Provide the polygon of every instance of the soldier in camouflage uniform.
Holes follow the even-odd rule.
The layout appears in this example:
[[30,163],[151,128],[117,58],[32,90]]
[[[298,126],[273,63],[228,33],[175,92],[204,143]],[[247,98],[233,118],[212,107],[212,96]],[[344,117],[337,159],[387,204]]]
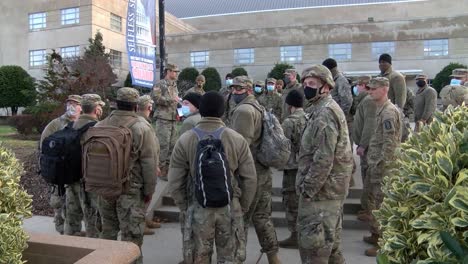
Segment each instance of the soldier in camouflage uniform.
[[183,134],[185,132],[195,127],[197,123],[201,120],[201,116],[199,112],[199,108],[200,102],[202,96],[200,94],[194,93],[188,93],[190,94],[186,94],[183,98],[182,105],[187,109],[184,113],[185,118],[179,131],[179,136]]
[[[97,207],[97,198],[95,194],[86,192],[84,188],[84,182],[82,181],[67,186],[66,191],[66,212],[64,232],[65,235],[70,235],[81,236],[81,221],[83,220],[85,224],[86,235],[87,237],[98,238],[101,230],[101,221]],[[91,122],[98,122],[103,112],[102,108],[105,104],[97,94],[84,94],[82,97],[81,104],[83,112],[73,126],[74,129],[79,129],[87,124]]]
[[[78,119],[80,115],[81,111],[81,96],[77,95],[69,95],[66,101],[66,112],[61,116],[53,120],[46,126],[41,135],[39,146],[39,149],[42,145],[42,141],[49,136],[58,131],[62,129],[70,123]],[[64,227],[66,211],[65,199],[65,194],[60,194],[58,188],[54,186],[50,193],[51,193],[49,204],[53,208],[54,212],[54,218],[55,228],[60,234],[64,234]],[[79,231],[81,231],[81,227],[80,225]]]
[[252,93],[252,81],[246,76],[239,76],[234,78],[232,88],[232,99],[236,104],[231,117],[230,127],[242,135],[250,145],[250,149],[254,158],[258,182],[256,193],[253,203],[249,211],[244,215],[245,223],[246,239],[249,223],[253,222],[261,248],[261,252],[267,254],[269,263],[280,263],[277,255],[278,249],[278,245],[276,233],[271,218],[271,207],[272,177],[271,170],[258,162],[256,156],[256,150],[261,141],[262,125],[262,113],[256,109],[261,107]]
[[263,81],[256,81],[254,84],[254,95],[257,100],[264,94],[265,89],[265,85]]
[[283,198],[283,202],[286,212],[286,217],[288,224],[288,228],[291,233],[290,237],[284,240],[279,242],[279,246],[285,248],[298,248],[297,237],[297,231],[296,227],[297,223],[298,205],[298,198],[295,186],[298,167],[297,161],[299,152],[302,134],[306,125],[307,121],[303,107],[303,95],[295,90],[289,92],[286,98],[286,102],[289,107],[288,110],[290,113],[287,118],[283,121],[282,126],[285,135],[291,142],[291,154],[283,172],[282,192]]
[[418,91],[416,92],[414,112],[415,132],[418,132],[423,126],[432,122],[433,115],[437,107],[437,92],[433,87],[428,86],[427,81],[427,75],[421,74],[416,77],[416,84],[418,87]]
[[[183,247],[185,264],[200,263],[211,263],[214,242],[216,243],[217,263],[244,263],[246,255],[246,241],[244,235],[243,213],[247,212],[253,201],[257,184],[254,161],[249,149],[249,144],[240,134],[229,128],[225,128],[221,135],[221,140],[228,162],[231,175],[237,175],[231,178],[231,182],[234,192],[230,205],[218,208],[203,208],[196,199],[193,189],[195,170],[194,162],[196,157],[198,138],[194,131],[188,131],[179,138],[174,149],[171,159],[169,174],[169,191],[184,216],[181,222],[183,226]],[[200,103],[200,112],[202,119],[195,127],[205,131],[214,131],[225,126],[220,118],[224,111],[224,101],[222,95],[212,90],[203,96]]]
[[206,82],[205,76],[201,75],[198,75],[195,81],[196,82],[196,86],[193,87],[186,91],[184,95],[186,95],[189,93],[194,92],[192,93],[197,93],[201,95],[202,95],[206,92],[205,91],[203,88]]
[[281,121],[284,121],[288,114],[287,111],[287,106],[285,102],[286,97],[288,93],[292,90],[296,90],[300,92],[300,93],[304,93],[301,85],[297,80],[297,73],[296,69],[286,69],[284,75],[284,80],[285,86],[282,92],[282,112]]
[[263,94],[258,98],[257,99],[260,104],[264,106],[267,110],[272,111],[272,112],[277,118],[279,120],[281,119],[282,103],[281,97],[277,92],[275,88],[276,79],[272,78],[268,78],[267,81],[267,88],[264,94]]
[[161,152],[160,159],[161,178],[167,181],[167,174],[171,153],[177,138],[176,122],[177,118],[177,106],[180,100],[176,82],[179,70],[177,66],[173,64],[167,64],[165,71],[165,78],[155,85],[151,95],[155,103],[154,116],[156,133],[160,143]]
[[[377,106],[376,123],[376,128],[374,134],[371,139],[369,144],[367,157],[369,166],[367,172],[366,181],[369,187],[369,211],[378,210],[383,200],[382,185],[382,179],[387,173],[389,162],[395,159],[395,151],[400,143],[402,128],[401,114],[397,107],[391,103],[387,96],[389,89],[389,80],[384,77],[378,77],[371,80],[369,84],[369,92],[370,96],[375,102]],[[366,256],[376,256],[378,250],[377,245],[378,239],[380,235],[378,223],[373,216],[370,223],[371,229],[371,237],[364,237],[365,242],[373,244],[375,246],[365,251]]]
[[234,76],[230,73],[228,73],[225,77],[225,86],[221,88],[219,92],[223,95],[224,99],[227,100],[227,98],[231,91],[230,89],[230,85],[232,85],[232,83]]
[[283,93],[284,81],[280,79],[281,80],[276,80],[275,88],[277,92],[277,93],[281,95]]
[[[440,91],[440,96],[442,101],[444,111],[450,104],[455,107],[461,105],[464,101],[466,106],[468,104],[468,69],[460,68],[452,70],[452,75],[449,76],[453,78],[452,79],[451,84],[446,86]],[[457,83],[453,85],[452,83]]]
[[375,130],[375,122],[376,109],[377,107],[375,103],[368,94],[368,84],[371,79],[371,76],[362,76],[357,79],[356,86],[358,89],[358,94],[355,101],[359,103],[355,112],[352,129],[353,129],[352,133],[353,140],[357,146],[356,153],[360,158],[362,182],[363,182],[363,192],[361,196],[361,208],[363,209],[358,212],[358,219],[362,221],[370,221],[371,217],[371,212],[369,211],[368,200],[368,185],[366,178],[368,165],[367,164],[367,153],[370,140]]
[[[107,118],[102,121],[97,123],[96,127],[103,125],[120,126],[127,124],[132,120],[138,119],[135,124],[128,128],[132,131],[132,153],[130,154],[132,158],[129,164],[130,171],[129,180],[129,186],[126,192],[115,198],[98,197],[98,206],[102,221],[102,231],[100,237],[104,239],[116,240],[119,233],[122,241],[129,241],[134,243],[141,248],[143,241],[143,232],[145,228],[145,207],[151,200],[155,189],[157,168],[159,159],[156,155],[159,151],[159,147],[156,142],[152,128],[147,122],[143,120],[136,114],[137,104],[139,96],[138,91],[132,88],[124,87],[117,90],[117,110],[114,110]],[[142,256],[135,262],[142,263]]]
[[307,264],[324,263],[341,264],[345,263],[341,250],[341,237],[343,206],[344,200],[348,193],[349,183],[353,168],[353,160],[345,115],[339,106],[332,98],[330,93],[335,85],[331,72],[324,65],[313,65],[302,72],[302,82],[305,98],[311,103],[309,111],[310,115],[307,125],[303,133],[299,155],[298,172],[296,180],[296,190],[299,196],[298,218],[297,225],[299,249],[302,263]]

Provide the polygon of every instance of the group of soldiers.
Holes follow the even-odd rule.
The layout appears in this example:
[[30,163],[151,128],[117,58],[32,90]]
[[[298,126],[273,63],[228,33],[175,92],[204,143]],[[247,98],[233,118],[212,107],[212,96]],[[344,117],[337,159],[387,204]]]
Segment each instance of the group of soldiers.
[[[265,253],[269,263],[281,263],[278,254],[279,248],[298,248],[302,263],[345,263],[340,244],[343,207],[356,165],[353,158],[353,141],[357,146],[356,152],[361,160],[361,171],[364,187],[358,219],[370,222],[371,235],[363,239],[374,246],[366,251],[366,255],[375,256],[378,250],[379,228],[371,212],[379,207],[383,199],[381,187],[387,164],[395,159],[395,150],[403,139],[406,118],[403,112],[408,91],[403,75],[392,69],[392,57],[383,53],[379,59],[380,77],[361,76],[351,84],[339,70],[335,60],[327,59],[320,65],[314,65],[304,70],[299,81],[296,69],[286,69],[283,80],[267,79],[266,84],[255,82],[246,76],[226,76],[226,86],[218,92],[204,92],[205,77],[198,76],[195,85],[180,98],[177,86],[178,66],[171,64],[166,65],[164,78],[154,86],[150,95],[140,96],[135,89],[123,87],[117,91],[117,107],[105,121],[119,126],[132,118],[139,119],[132,127],[134,156],[130,179],[131,189],[116,200],[110,201],[85,192],[82,184],[68,186],[65,197],[51,194],[51,204],[55,212],[54,220],[58,232],[74,236],[81,231],[81,218],[85,221],[86,236],[116,239],[120,230],[121,240],[134,242],[141,247],[145,228],[146,211],[154,190],[156,178],[169,181],[169,192],[180,210],[183,263],[210,263],[215,242],[218,263],[243,263],[246,259],[247,228],[253,223],[261,248],[261,254]],[[221,208],[203,208],[194,198],[193,184],[195,157],[198,138],[193,127],[206,131],[213,131],[225,126],[221,138],[231,174],[234,193],[229,205]],[[263,113],[259,109],[270,111],[281,121],[285,136],[291,140],[291,155],[283,171],[283,197],[290,236],[282,241],[278,241],[271,217],[272,169],[258,162],[256,150],[261,141]],[[101,118],[104,103],[97,94],[69,95],[66,113],[49,124],[43,132],[41,140],[75,120],[74,129]],[[416,76],[418,89],[414,101],[414,119],[417,131],[423,126],[430,123],[436,107],[437,93],[428,85],[427,75]],[[462,85],[468,80],[468,70],[456,69],[451,76],[459,83],[444,88],[441,93],[444,103],[457,105],[468,98],[468,88]],[[177,131],[178,117],[183,117],[182,127]]]

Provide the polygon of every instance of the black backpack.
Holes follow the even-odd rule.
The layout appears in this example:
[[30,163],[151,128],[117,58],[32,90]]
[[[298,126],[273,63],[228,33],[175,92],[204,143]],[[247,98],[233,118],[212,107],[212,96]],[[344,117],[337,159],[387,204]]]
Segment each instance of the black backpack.
[[82,156],[80,140],[83,133],[84,133],[97,122],[92,122],[88,123],[79,129],[73,129],[73,122],[70,122],[66,127],[52,134],[44,139],[41,146],[40,165],[40,173],[47,183],[59,186],[58,187],[59,196],[65,193],[64,185],[78,182],[82,177],[82,170],[81,166],[82,162]]
[[224,130],[224,126],[212,132],[204,131],[198,128],[191,129],[197,134],[199,140],[194,164],[195,173],[194,182],[195,188],[194,190],[195,196],[199,204],[204,208],[218,208],[223,207],[229,204],[233,196],[230,171],[228,161],[225,155],[224,148],[221,141],[221,135]]

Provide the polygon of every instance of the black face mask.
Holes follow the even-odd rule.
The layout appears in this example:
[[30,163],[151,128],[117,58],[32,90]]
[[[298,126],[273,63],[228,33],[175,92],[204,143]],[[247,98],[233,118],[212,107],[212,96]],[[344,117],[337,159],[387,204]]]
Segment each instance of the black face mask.
[[423,80],[418,80],[416,83],[417,86],[420,87],[424,87],[426,84],[427,83]]
[[288,77],[284,77],[284,79],[283,80],[285,85],[286,85],[290,83],[290,78]]
[[248,95],[248,93],[246,92],[242,94],[232,94],[232,97],[235,103],[238,104],[244,100]]
[[309,100],[315,97],[316,97],[316,96],[318,92],[323,86],[315,89],[311,87],[307,86],[305,86],[304,89],[304,94],[306,99]]

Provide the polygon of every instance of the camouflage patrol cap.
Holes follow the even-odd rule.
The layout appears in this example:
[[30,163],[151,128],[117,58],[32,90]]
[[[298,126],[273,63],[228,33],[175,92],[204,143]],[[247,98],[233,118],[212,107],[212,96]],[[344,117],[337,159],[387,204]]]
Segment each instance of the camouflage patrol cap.
[[427,75],[423,74],[419,74],[414,78],[417,80],[422,79],[424,79],[422,80],[427,79]]
[[82,97],[79,95],[69,95],[66,101],[67,102],[71,101],[75,102],[79,104],[81,104]]
[[302,73],[301,82],[303,82],[306,78],[310,77],[314,77],[319,79],[324,82],[327,83],[330,88],[331,89],[335,87],[335,83],[333,79],[332,75],[329,69],[322,65],[317,64],[312,66],[305,69]]
[[152,96],[147,95],[143,95],[138,98],[138,102],[137,102],[139,110],[140,109],[142,109],[146,107],[146,106],[150,104],[152,105],[154,102],[151,97]]
[[169,70],[173,71],[178,72],[180,71],[177,65],[169,63],[168,63],[165,68],[168,70]]
[[451,77],[455,77],[462,78],[468,76],[468,69],[460,68],[458,68],[453,70],[451,75],[449,76]]
[[445,106],[452,105],[454,106],[458,106],[465,102],[465,105],[468,105],[468,87],[461,85],[447,85],[441,90],[440,95],[440,96],[442,100],[442,104]]
[[257,86],[259,86],[264,87],[265,85],[266,84],[262,81],[255,81],[254,85]]
[[284,73],[284,75],[289,74],[295,75],[297,72],[298,71],[294,68],[289,68],[291,69],[286,69]]
[[253,82],[252,81],[249,77],[245,76],[238,76],[233,79],[233,83],[230,86],[230,87],[235,86],[247,87],[251,87],[253,86]]
[[372,78],[371,76],[367,75],[362,75],[364,76],[359,76],[354,82],[353,84],[356,85],[360,85],[364,84],[367,85],[370,81]]
[[195,81],[197,82],[200,81],[206,82],[205,76],[203,75],[199,75],[197,76]]
[[102,100],[100,96],[96,94],[84,94],[83,96],[82,94],[82,99],[81,103],[84,107],[86,105],[95,106],[97,105],[104,106],[105,104]]
[[138,102],[139,94],[137,90],[133,88],[127,87],[121,87],[117,92],[117,100],[120,101],[132,103],[136,103]]
[[389,87],[389,80],[387,78],[383,77],[378,77],[371,79],[368,85],[366,85],[370,88],[378,88]]
[[267,78],[266,82],[268,83],[266,84],[271,83],[275,83],[278,81],[274,78]]

